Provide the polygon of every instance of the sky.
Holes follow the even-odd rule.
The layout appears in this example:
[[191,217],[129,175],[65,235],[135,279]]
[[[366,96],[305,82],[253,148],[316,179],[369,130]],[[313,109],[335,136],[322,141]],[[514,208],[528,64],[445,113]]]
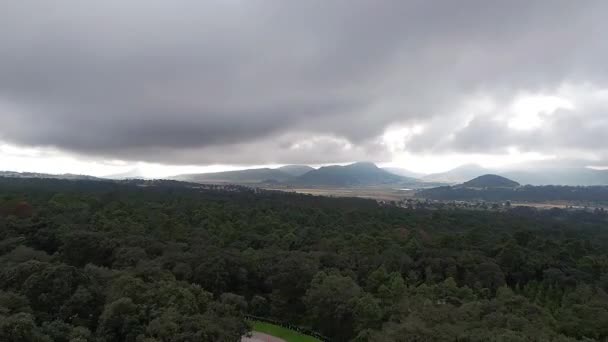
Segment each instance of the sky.
[[213,0],[203,1],[125,0],[87,1],[74,0],[0,1],[0,170],[87,174],[101,176],[136,169],[147,177],[290,164],[322,165],[366,160],[425,173],[438,172],[467,163],[498,167],[529,162],[549,161],[581,166],[608,167],[608,39],[608,1],[531,0],[489,1],[341,0]]

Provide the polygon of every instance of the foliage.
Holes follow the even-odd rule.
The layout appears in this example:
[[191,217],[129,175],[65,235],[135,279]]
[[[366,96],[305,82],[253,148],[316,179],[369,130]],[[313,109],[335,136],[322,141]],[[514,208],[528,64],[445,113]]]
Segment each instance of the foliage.
[[596,212],[515,208],[499,212],[488,211],[407,209],[380,205],[373,200],[329,198],[228,186],[205,186],[169,181],[136,181],[110,182],[0,178],[0,341],[137,342],[236,341],[250,329],[245,318],[247,314],[269,317],[314,330],[336,341],[537,341],[607,340],[608,336],[608,214]]
[[516,201],[533,202],[556,201],[577,201],[583,203],[608,203],[608,186],[557,186],[553,185],[537,186],[527,185],[519,187],[473,187],[475,184],[471,187],[463,186],[445,186],[418,191],[416,196],[429,199],[438,200],[473,200],[496,201]]

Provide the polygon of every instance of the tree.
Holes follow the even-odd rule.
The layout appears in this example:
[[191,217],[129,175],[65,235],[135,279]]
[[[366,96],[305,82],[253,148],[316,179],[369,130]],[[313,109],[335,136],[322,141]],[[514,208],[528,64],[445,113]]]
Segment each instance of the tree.
[[256,295],[254,296],[253,296],[249,304],[249,309],[251,314],[261,317],[265,317],[269,314],[270,310],[269,304],[267,299],[261,296],[257,295]]
[[34,317],[30,314],[24,313],[18,313],[10,316],[4,316],[0,315],[0,341],[11,342],[53,342],[49,336],[45,335],[37,325],[36,325]]
[[63,245],[61,248],[61,254],[64,260],[69,264],[74,266],[81,267],[88,263],[92,263],[101,266],[109,266],[112,264],[115,242],[110,240],[103,234],[95,232],[79,231],[74,231],[66,234],[62,239]]
[[84,282],[83,272],[74,267],[63,264],[58,264],[46,268],[41,271],[31,275],[25,282],[23,286],[23,290],[31,304],[33,309],[50,313],[53,317],[57,315],[61,306],[69,299],[76,290],[80,284]]
[[135,342],[137,336],[143,332],[142,319],[139,309],[130,298],[121,298],[105,306],[99,320],[99,324],[96,335],[108,341],[125,342]]
[[356,300],[354,311],[355,327],[357,332],[367,329],[376,329],[379,327],[383,314],[382,308],[380,306],[380,301],[368,293],[367,293]]
[[321,332],[329,336],[338,340],[347,340],[352,337],[354,329],[354,310],[358,299],[361,295],[361,290],[357,284],[349,277],[345,277],[338,274],[328,274],[324,272],[319,272],[314,278],[304,300],[315,327],[319,328]]

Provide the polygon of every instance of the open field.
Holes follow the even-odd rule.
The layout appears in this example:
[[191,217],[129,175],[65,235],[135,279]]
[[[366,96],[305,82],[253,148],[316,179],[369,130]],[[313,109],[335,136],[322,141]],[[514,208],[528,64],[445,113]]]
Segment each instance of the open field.
[[599,208],[608,209],[608,205],[604,203],[581,203],[578,201],[549,201],[545,202],[511,202],[511,206],[523,206],[534,207],[540,209],[550,209],[554,208],[565,209],[569,208],[576,209],[592,209]]
[[[406,189],[379,187],[340,188],[294,188],[272,187],[267,187],[266,189],[315,195],[316,196],[341,197],[351,197],[366,198],[383,201],[397,201],[410,199],[414,198],[417,190],[413,189]],[[564,209],[571,208],[575,209],[594,208],[601,208],[608,209],[607,205],[599,203],[580,203],[580,201],[557,201],[535,202],[525,202],[511,201],[512,207],[520,206],[533,207],[539,209],[546,209],[557,208]],[[446,200],[445,203],[451,203],[455,200]],[[424,200],[422,197],[417,199]],[[477,202],[475,199],[471,202]]]
[[413,197],[415,191],[408,189],[373,187],[349,188],[270,188],[269,186],[268,190],[277,190],[289,192],[294,192],[314,195],[334,197],[352,197],[367,198],[388,201],[397,201]]

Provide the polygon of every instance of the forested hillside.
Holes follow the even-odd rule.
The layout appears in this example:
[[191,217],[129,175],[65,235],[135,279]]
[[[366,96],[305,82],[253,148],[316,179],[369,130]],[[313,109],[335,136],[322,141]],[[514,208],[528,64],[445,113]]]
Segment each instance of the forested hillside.
[[520,184],[507,178],[500,176],[492,174],[486,174],[473,179],[463,183],[458,187],[471,188],[514,188],[520,186]]
[[462,186],[444,186],[422,190],[418,191],[416,195],[423,198],[438,200],[474,200],[497,201],[514,201],[533,202],[556,201],[574,201],[584,203],[589,203],[608,204],[608,186],[554,186],[550,185],[546,186],[535,186],[527,185],[514,188],[501,187],[487,188],[474,188]]
[[235,187],[195,187],[188,183],[144,181],[107,182],[0,178],[0,341],[140,342],[237,341],[247,330],[244,314],[272,318],[311,328],[337,341],[546,341],[605,340],[608,336],[608,216],[602,212],[591,213],[519,208],[503,212],[452,210],[412,210],[380,205],[370,200],[329,198]]

